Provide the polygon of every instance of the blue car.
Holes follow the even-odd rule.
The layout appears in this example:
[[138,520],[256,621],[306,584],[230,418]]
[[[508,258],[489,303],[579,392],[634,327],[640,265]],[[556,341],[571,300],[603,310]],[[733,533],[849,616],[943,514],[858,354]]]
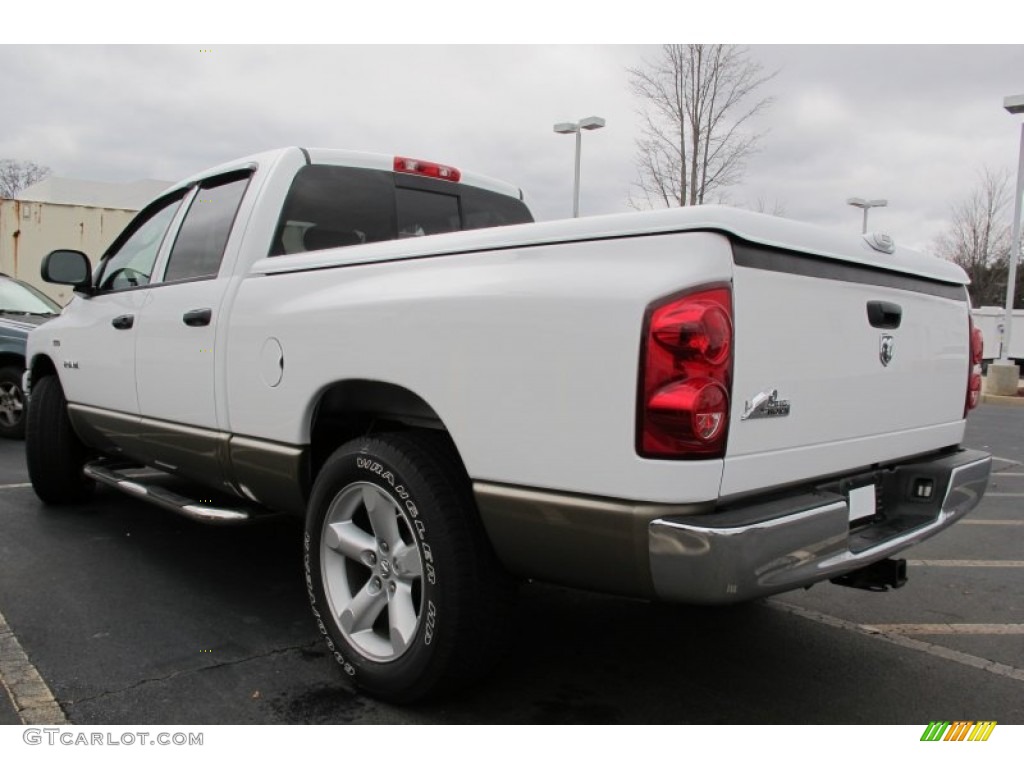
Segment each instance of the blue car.
[[35,327],[60,313],[61,307],[47,296],[28,284],[0,273],[0,438],[19,439],[24,437],[25,398],[22,388],[22,377],[25,367],[26,342],[29,332]]

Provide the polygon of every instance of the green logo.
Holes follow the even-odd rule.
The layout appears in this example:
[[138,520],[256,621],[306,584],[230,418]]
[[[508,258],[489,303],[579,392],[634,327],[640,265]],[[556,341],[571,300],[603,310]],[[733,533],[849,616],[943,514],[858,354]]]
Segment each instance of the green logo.
[[998,722],[995,721],[931,721],[926,727],[920,741],[987,741]]

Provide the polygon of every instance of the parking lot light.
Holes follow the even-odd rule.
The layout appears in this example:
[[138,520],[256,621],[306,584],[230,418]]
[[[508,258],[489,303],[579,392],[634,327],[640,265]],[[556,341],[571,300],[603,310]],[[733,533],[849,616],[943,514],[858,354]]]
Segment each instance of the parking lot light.
[[868,212],[870,208],[877,207],[886,207],[888,201],[885,199],[878,199],[868,200],[856,197],[847,198],[847,204],[863,209],[863,215],[862,234],[866,234],[867,230]]
[[576,123],[566,122],[554,124],[554,132],[562,134],[576,134],[574,190],[573,215],[574,219],[579,216],[580,167],[581,159],[581,136],[582,130],[594,130],[604,127],[606,123],[604,117],[592,116],[580,120]]

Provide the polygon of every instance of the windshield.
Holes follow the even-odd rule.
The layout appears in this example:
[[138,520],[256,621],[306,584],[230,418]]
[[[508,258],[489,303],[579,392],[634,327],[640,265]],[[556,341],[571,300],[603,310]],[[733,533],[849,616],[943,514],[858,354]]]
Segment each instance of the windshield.
[[25,284],[9,279],[0,279],[0,312],[49,315],[61,312],[59,305],[37,290]]

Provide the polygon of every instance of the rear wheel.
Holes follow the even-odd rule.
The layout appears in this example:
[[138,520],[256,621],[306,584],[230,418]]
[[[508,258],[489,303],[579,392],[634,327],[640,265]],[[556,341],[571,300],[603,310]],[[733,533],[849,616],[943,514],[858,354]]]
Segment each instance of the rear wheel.
[[30,404],[26,416],[26,457],[29,476],[37,496],[47,504],[69,504],[88,500],[94,489],[94,482],[83,475],[83,468],[89,457],[89,451],[73,430],[67,411],[67,404],[59,379],[51,374],[34,383]]
[[319,626],[335,659],[360,688],[386,700],[406,702],[437,694],[477,678],[486,671],[497,656],[510,607],[512,584],[502,571],[483,532],[464,471],[445,437],[428,433],[396,433],[356,439],[342,446],[328,459],[317,478],[310,501],[305,534],[305,570],[310,601]]

